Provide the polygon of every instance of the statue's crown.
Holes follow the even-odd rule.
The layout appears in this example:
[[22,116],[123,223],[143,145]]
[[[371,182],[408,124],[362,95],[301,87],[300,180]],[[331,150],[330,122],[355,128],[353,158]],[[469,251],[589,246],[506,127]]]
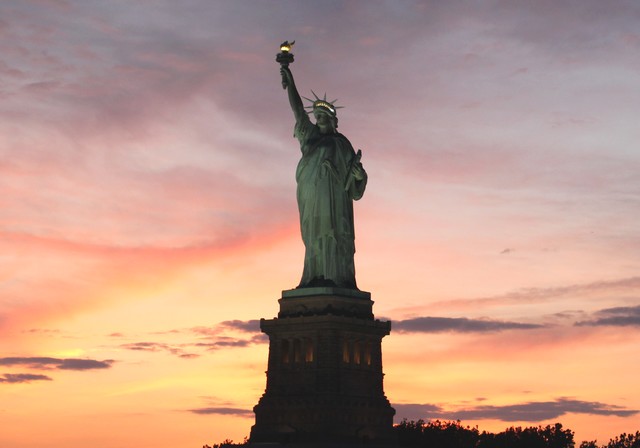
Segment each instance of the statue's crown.
[[307,101],[313,103],[309,106],[306,106],[307,109],[311,109],[308,113],[314,112],[319,110],[328,114],[336,118],[337,109],[342,107],[334,105],[337,100],[329,101],[326,98],[326,93],[321,100],[312,90],[315,100],[304,97]]

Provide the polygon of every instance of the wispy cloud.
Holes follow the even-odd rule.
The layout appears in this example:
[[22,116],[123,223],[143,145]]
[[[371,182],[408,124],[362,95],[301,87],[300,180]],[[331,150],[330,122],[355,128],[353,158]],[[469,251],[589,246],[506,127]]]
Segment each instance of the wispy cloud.
[[[260,332],[259,320],[255,319],[249,320],[234,320],[224,321],[210,327],[194,327],[189,330],[195,334],[203,337],[203,341],[194,344],[201,347],[205,347],[209,350],[215,350],[227,347],[246,347],[252,345],[265,343],[269,340],[265,335]],[[247,337],[229,336],[228,332],[235,333],[233,332],[243,333],[251,336]]]
[[128,350],[152,352],[166,352],[184,359],[191,359],[199,357],[200,355],[195,353],[191,353],[184,350],[183,346],[188,344],[180,345],[175,345],[159,342],[138,342],[122,344],[120,347]]
[[53,379],[50,377],[45,375],[37,374],[20,373],[16,374],[3,374],[0,378],[0,383],[7,383],[11,384],[22,383],[29,383],[35,381],[50,381]]
[[537,303],[544,302],[557,298],[576,296],[584,296],[593,294],[612,293],[631,293],[640,292],[640,277],[636,276],[609,281],[601,281],[555,287],[540,288],[536,287],[527,288],[523,288],[495,296],[481,297],[469,299],[460,299],[436,302],[430,306],[447,306],[452,308],[459,306],[466,307],[470,305],[481,306],[488,306],[505,304],[524,303]]
[[202,408],[199,408],[187,410],[195,414],[206,415],[230,415],[242,417],[254,417],[253,411],[245,409],[229,407],[206,407]]
[[49,336],[53,336],[58,335],[62,332],[58,329],[34,328],[33,328],[28,330],[24,330],[23,333],[40,334],[40,335]]
[[[154,341],[139,341],[123,343],[118,346],[123,349],[144,352],[165,352],[186,359],[198,358],[200,354],[194,353],[194,349],[203,349],[209,352],[215,351],[220,349],[241,348],[268,342],[268,337],[259,331],[259,320],[234,320],[224,321],[211,326],[200,326],[184,329],[174,329],[154,333],[155,338],[165,335],[171,335],[174,342]],[[124,337],[119,333],[113,333],[109,336]],[[176,343],[175,338],[180,338],[182,342]]]
[[402,320],[393,323],[394,329],[401,333],[433,333],[448,332],[471,333],[490,333],[508,330],[527,330],[543,328],[544,325],[513,322],[500,321],[485,319],[453,318],[439,317],[419,317],[410,319]]
[[626,408],[622,406],[564,398],[559,398],[553,401],[535,402],[529,402],[518,404],[498,406],[492,405],[482,405],[453,410],[447,407],[433,404],[394,404],[398,418],[417,419],[432,419],[436,418],[468,420],[494,419],[509,422],[538,422],[557,418],[566,414],[583,414],[607,416],[629,417],[638,414],[640,410]]
[[66,358],[38,357],[5,357],[0,359],[0,365],[5,366],[24,366],[36,369],[49,369],[53,368],[61,370],[74,370],[81,371],[97,369],[105,369],[110,368],[115,361],[113,360],[107,360],[101,361],[89,359]]

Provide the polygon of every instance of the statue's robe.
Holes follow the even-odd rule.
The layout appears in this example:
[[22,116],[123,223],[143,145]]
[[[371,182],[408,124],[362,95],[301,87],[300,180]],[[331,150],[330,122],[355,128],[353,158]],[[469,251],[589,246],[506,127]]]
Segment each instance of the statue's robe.
[[333,286],[356,289],[354,260],[355,246],[354,241],[355,237],[353,211],[353,201],[361,198],[366,187],[367,175],[361,180],[352,179],[349,183],[350,170],[356,154],[348,139],[339,133],[322,134],[317,126],[311,122],[305,114],[295,127],[294,135],[300,142],[302,157],[298,164],[296,173],[297,189],[297,200],[299,209],[302,238],[306,249],[302,279],[298,288],[318,286]]

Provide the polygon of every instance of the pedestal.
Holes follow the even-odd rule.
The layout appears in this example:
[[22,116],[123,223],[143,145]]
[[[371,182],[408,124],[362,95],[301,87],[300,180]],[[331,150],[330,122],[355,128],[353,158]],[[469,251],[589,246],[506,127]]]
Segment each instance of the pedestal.
[[270,339],[266,389],[255,408],[256,422],[251,431],[251,444],[268,443],[285,443],[297,446],[311,446],[316,443],[325,446],[348,446],[356,444],[388,445],[393,443],[392,427],[394,411],[384,393],[383,384],[381,339],[390,333],[391,322],[374,320],[370,293],[358,291],[324,287],[284,291],[280,302],[280,311],[277,318],[261,321],[261,329]]

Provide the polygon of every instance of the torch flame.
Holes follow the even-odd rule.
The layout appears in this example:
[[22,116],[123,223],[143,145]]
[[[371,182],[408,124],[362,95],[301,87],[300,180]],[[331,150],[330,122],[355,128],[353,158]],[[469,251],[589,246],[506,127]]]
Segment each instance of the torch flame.
[[295,41],[292,41],[290,44],[287,40],[280,45],[280,50],[285,53],[291,52],[290,51],[292,46],[294,45]]

